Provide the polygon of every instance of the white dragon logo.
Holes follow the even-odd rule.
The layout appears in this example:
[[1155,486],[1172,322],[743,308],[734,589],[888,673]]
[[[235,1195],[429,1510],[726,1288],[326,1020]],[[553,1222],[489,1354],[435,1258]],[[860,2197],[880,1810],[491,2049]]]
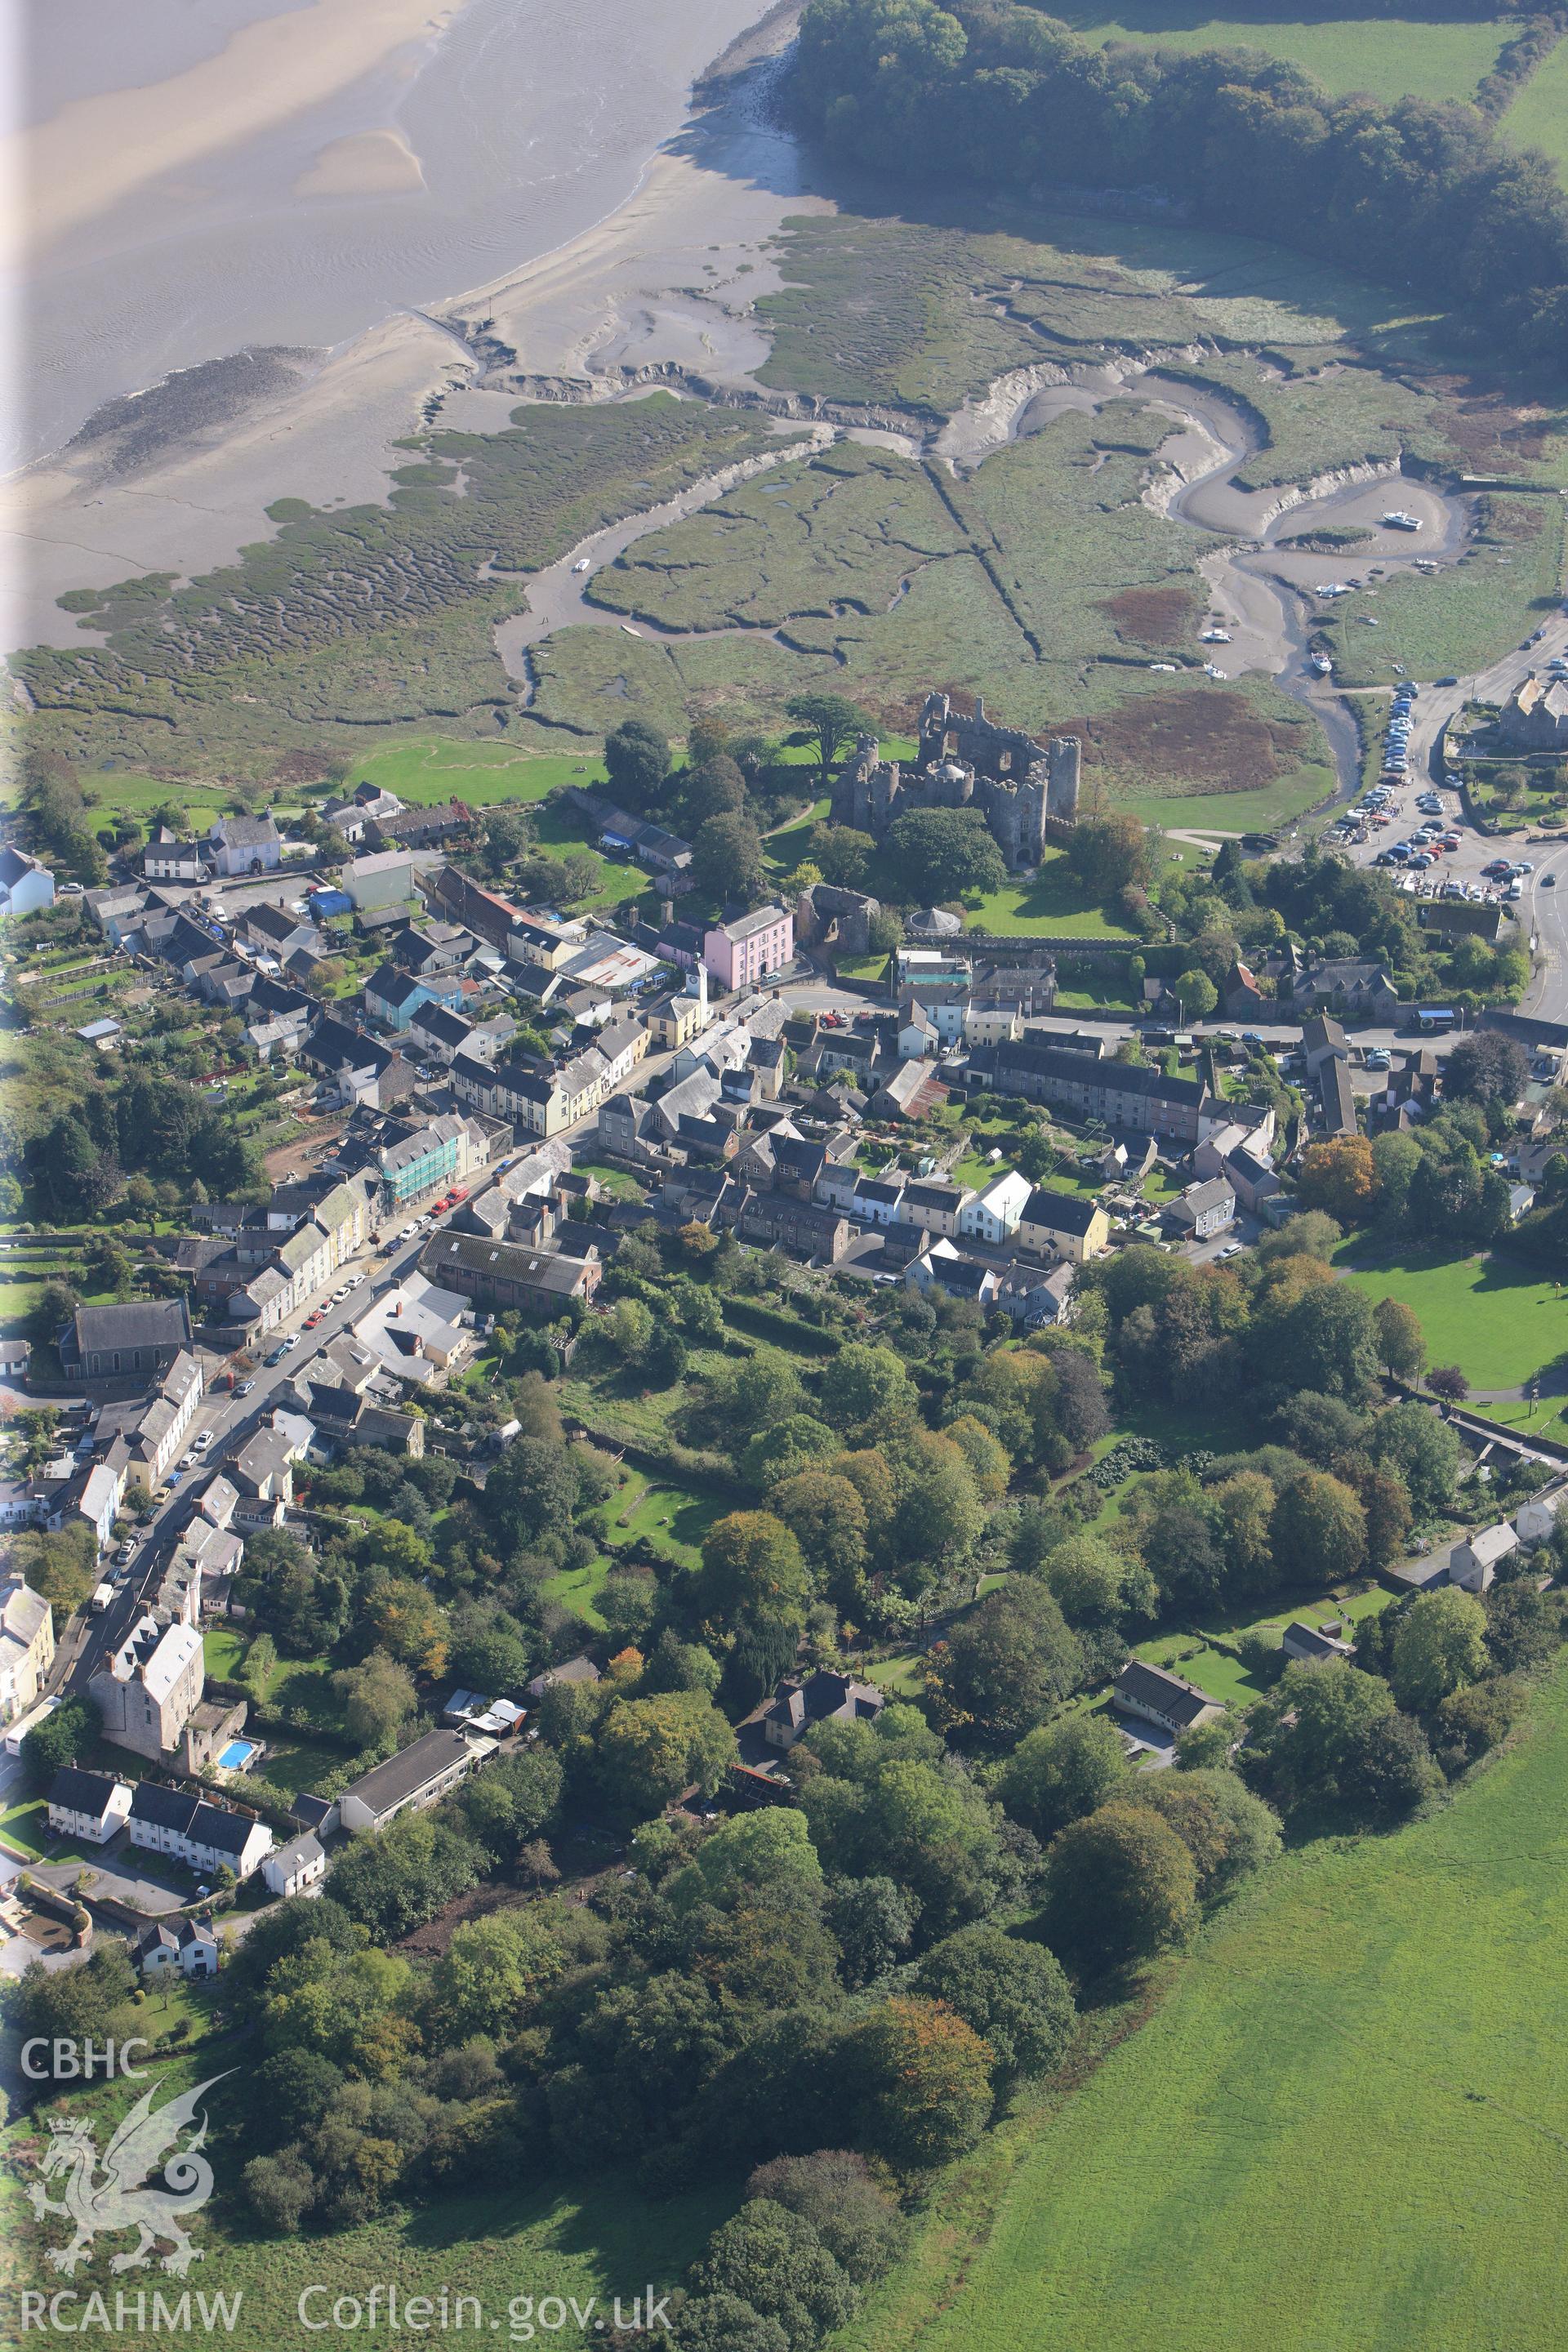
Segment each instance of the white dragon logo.
[[[198,2104],[222,2075],[205,2081],[154,2110],[153,2090],[146,2093],[119,2125],[103,2157],[101,2179],[95,2136],[86,2120],[50,2121],[50,2143],[40,2167],[46,2179],[65,2174],[64,2201],[52,2200],[40,2182],[30,2184],[28,2194],[36,2215],[61,2214],[73,2223],[75,2234],[68,2244],[47,2251],[53,2268],[70,2276],[89,2254],[96,2235],[134,2229],[140,2233],[137,2246],[110,2259],[110,2269],[117,2273],[149,2265],[155,2242],[167,2240],[174,2250],[159,2258],[163,2271],[181,2276],[204,2254],[191,2242],[183,2222],[205,2204],[214,2185],[212,2168],[201,2151],[207,2135],[205,2112],[188,2146],[171,2155],[180,2134],[197,2121]],[[143,2185],[164,2157],[162,2168],[167,2189]]]

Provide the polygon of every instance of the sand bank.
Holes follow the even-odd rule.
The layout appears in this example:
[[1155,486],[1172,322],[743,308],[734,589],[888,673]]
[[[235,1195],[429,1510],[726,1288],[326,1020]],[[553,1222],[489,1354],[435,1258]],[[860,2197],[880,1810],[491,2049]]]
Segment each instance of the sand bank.
[[322,147],[311,165],[294,181],[291,193],[299,197],[325,198],[391,195],[418,191],[426,185],[420,160],[399,130],[391,127],[340,137]]
[[[231,561],[241,545],[272,534],[265,508],[285,495],[321,503],[384,498],[389,475],[408,455],[392,445],[417,428],[434,399],[446,402],[440,420],[474,430],[504,426],[514,402],[502,392],[469,393],[484,371],[437,322],[411,311],[394,315],[303,372],[289,391],[248,402],[223,424],[168,443],[153,462],[124,472],[97,446],[77,446],[0,484],[0,569],[8,600],[0,615],[0,646],[81,641],[54,600],[72,586],[104,586],[143,571],[200,572]],[[438,308],[452,322],[494,317],[496,333],[516,351],[519,370],[585,383],[592,366],[637,366],[668,360],[737,382],[765,355],[766,341],[749,311],[754,298],[777,283],[767,244],[787,215],[831,208],[805,188],[795,143],[755,121],[741,96],[690,124],[655,155],[632,198],[559,249]]]
[[13,250],[41,249],[103,213],[147,183],[257,136],[279,122],[348,89],[403,46],[436,32],[457,14],[464,0],[311,0],[311,5],[242,27],[218,54],[156,83],[74,100],[48,121],[16,136],[0,165],[26,191],[22,216],[12,225]]

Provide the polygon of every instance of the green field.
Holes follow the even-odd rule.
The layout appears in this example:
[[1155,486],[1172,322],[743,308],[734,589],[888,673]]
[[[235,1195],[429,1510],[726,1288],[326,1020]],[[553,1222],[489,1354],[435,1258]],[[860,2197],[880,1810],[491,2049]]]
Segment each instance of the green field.
[[1163,47],[1187,53],[1213,47],[1254,47],[1305,69],[1336,96],[1363,91],[1390,100],[1406,96],[1435,103],[1468,99],[1493,65],[1510,27],[1507,20],[1415,21],[1385,16],[1321,16],[1300,0],[1276,16],[1266,7],[1231,16],[1209,17],[1202,9],[1155,0],[1110,12],[1101,5],[1070,5],[1053,11],[1079,31],[1111,41]]
[[1559,177],[1568,182],[1568,41],[1560,44],[1525,84],[1501,120],[1501,132],[1516,145],[1541,149],[1557,163]]
[[1310,766],[1258,791],[1227,793],[1117,799],[1116,806],[1138,816],[1146,824],[1158,827],[1239,834],[1254,830],[1268,830],[1297,818],[1333,789],[1336,778],[1327,766]]
[[605,779],[602,761],[587,755],[552,755],[521,751],[512,747],[459,742],[428,737],[414,737],[373,751],[353,762],[351,786],[364,780],[412,804],[428,805],[455,796],[478,806],[503,802],[534,802],[567,783],[595,790]]
[[1559,2126],[1568,2092],[1568,2008],[1560,1958],[1568,1927],[1568,1673],[1560,1672],[1516,1746],[1439,1815],[1394,1836],[1294,1853],[1210,1925],[1160,2010],[1058,2109],[1042,2097],[942,2183],[913,2254],[837,2341],[848,2352],[1036,2352],[1046,2347],[1179,2352],[1554,2352],[1563,2341],[1558,2221],[1568,2189],[1568,2143]]
[[1499,1255],[1436,1261],[1422,1257],[1391,1257],[1365,1266],[1354,1265],[1355,1244],[1346,1244],[1337,1255],[1347,1279],[1375,1299],[1390,1295],[1411,1307],[1422,1323],[1431,1364],[1458,1364],[1477,1391],[1519,1387],[1568,1349],[1568,1305],[1551,1281]]

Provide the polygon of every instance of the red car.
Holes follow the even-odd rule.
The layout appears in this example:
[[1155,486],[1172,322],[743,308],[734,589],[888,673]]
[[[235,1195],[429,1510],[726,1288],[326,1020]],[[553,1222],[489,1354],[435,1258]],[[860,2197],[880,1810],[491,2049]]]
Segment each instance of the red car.
[[306,1318],[304,1328],[312,1328],[319,1325],[324,1318],[324,1310],[317,1309]]

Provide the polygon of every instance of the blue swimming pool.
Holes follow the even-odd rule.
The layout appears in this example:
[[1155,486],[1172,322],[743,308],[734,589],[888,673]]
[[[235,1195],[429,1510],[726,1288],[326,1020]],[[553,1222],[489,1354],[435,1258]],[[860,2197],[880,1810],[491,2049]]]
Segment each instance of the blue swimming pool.
[[216,1759],[220,1769],[241,1769],[247,1765],[257,1751],[257,1744],[236,1738],[227,1743]]

